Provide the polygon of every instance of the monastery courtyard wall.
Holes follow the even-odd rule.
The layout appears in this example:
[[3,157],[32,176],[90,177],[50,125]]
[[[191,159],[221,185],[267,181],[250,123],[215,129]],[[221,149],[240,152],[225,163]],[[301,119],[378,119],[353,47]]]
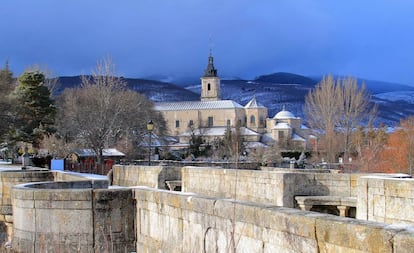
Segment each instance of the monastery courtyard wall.
[[[78,174],[51,172],[54,182],[42,182],[19,185],[12,188],[11,202],[13,206],[13,227],[12,244],[14,252],[51,252],[57,248],[62,252],[152,252],[231,252],[232,246],[239,252],[381,252],[389,253],[411,252],[414,247],[414,214],[411,215],[414,184],[414,179],[391,178],[400,175],[369,175],[284,171],[269,168],[265,171],[224,169],[207,167],[135,166],[122,166],[115,166],[110,178],[114,186],[107,188],[105,181],[89,179]],[[301,210],[297,208],[296,196],[335,196],[341,198],[355,198],[357,205],[357,219]],[[182,191],[166,191],[167,182],[181,182]],[[43,174],[39,179],[50,177]],[[12,185],[3,183],[8,188]],[[9,191],[3,187],[3,192]],[[28,182],[25,178],[22,183]]]

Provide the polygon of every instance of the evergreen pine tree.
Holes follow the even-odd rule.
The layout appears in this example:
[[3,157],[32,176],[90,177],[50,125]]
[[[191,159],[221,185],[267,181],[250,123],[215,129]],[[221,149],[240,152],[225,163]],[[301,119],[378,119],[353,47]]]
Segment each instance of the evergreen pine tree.
[[45,85],[45,76],[41,72],[35,71],[33,72],[25,72],[18,80],[18,85],[14,91],[14,95],[16,103],[15,119],[14,126],[15,130],[13,136],[14,140],[27,142],[37,146],[43,135],[44,134],[53,132],[52,126],[54,122],[55,110],[54,102],[51,98],[50,90]]
[[11,123],[11,112],[12,102],[10,96],[9,96],[13,90],[13,73],[9,69],[8,61],[6,63],[5,68],[0,70],[0,97],[1,95],[0,104],[0,122],[3,122],[0,125],[0,144],[7,141],[6,135],[10,129]]

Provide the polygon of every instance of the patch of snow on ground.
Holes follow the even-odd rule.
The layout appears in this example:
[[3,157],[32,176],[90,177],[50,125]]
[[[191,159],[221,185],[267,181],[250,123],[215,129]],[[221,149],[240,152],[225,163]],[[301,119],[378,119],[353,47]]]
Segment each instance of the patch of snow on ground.
[[107,176],[95,174],[84,173],[74,172],[64,171],[64,173],[78,175],[88,179],[102,180],[106,180],[107,178]]
[[414,104],[414,92],[412,91],[398,91],[394,92],[389,92],[377,94],[372,97],[374,98],[391,101],[395,102],[396,101],[406,101],[406,102]]

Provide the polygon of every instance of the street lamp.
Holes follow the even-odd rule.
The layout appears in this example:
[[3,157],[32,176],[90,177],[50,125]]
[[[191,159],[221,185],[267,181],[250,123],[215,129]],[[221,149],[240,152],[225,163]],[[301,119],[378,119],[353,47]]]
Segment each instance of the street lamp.
[[149,145],[148,156],[148,164],[150,167],[151,163],[151,138],[152,132],[154,128],[154,124],[152,120],[150,120],[150,122],[149,120],[147,124],[147,128],[149,135],[149,140],[148,147]]

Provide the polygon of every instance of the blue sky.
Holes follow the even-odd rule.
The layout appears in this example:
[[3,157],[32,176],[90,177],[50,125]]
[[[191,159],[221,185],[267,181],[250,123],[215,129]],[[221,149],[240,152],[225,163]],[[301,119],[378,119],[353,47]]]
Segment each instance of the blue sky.
[[99,59],[110,56],[117,67],[117,74],[128,77],[145,77],[159,75],[177,78],[189,76],[198,77],[203,73],[211,47],[221,77],[253,78],[258,75],[276,72],[289,72],[311,76],[329,74],[349,75],[369,79],[396,82],[414,85],[414,1],[406,0],[351,0],[343,1],[321,0],[248,0],[124,0],[120,1],[98,0],[73,0],[67,1],[45,0],[0,0],[0,67],[7,59],[13,72],[18,75],[29,66],[39,65],[52,71],[54,75],[74,75],[91,73]]

